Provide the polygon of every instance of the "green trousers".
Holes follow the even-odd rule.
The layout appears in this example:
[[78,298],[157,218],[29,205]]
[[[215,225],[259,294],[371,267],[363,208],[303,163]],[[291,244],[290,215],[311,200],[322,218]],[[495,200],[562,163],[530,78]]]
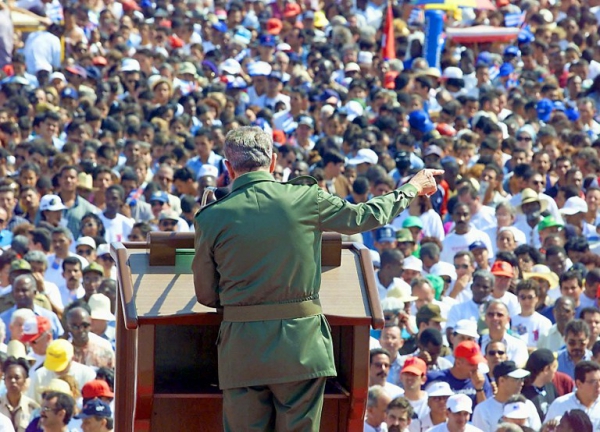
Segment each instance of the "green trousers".
[[238,388],[223,390],[223,423],[225,432],[252,432],[257,431],[266,432],[270,431],[293,432],[319,432],[326,378],[317,378],[309,380],[282,384]]

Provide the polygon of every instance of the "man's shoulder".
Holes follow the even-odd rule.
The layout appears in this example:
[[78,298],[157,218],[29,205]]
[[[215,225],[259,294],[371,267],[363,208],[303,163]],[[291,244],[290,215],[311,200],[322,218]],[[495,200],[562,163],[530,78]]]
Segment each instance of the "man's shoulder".
[[433,371],[429,371],[427,374],[427,382],[442,381],[446,381],[448,378],[450,374],[450,370],[448,369],[444,369],[446,370]]

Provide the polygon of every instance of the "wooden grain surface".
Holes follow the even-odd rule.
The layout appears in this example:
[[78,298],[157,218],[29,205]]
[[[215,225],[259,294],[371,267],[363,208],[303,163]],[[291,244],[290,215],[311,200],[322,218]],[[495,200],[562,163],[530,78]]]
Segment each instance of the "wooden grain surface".
[[[191,269],[179,265],[178,274],[173,274],[173,266],[149,266],[148,255],[144,250],[132,250],[129,260],[132,277],[135,303],[139,319],[152,318],[216,311],[197,303],[194,291]],[[321,301],[326,315],[354,318],[366,318],[370,315],[363,277],[359,274],[360,264],[358,255],[347,249],[342,249],[341,261],[341,267],[322,267]]]

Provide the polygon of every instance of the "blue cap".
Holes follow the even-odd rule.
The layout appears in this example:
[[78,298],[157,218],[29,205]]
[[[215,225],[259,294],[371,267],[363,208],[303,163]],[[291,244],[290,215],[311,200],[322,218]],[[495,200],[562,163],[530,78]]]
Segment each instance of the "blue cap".
[[575,122],[575,121],[579,120],[580,116],[578,111],[577,108],[573,107],[568,107],[565,111],[565,113],[569,121]]
[[412,111],[409,115],[409,121],[410,127],[419,131],[423,133],[428,133],[434,129],[434,125],[431,121],[427,113],[423,110]]
[[566,107],[564,103],[562,101],[558,100],[557,101],[553,101],[553,109],[557,111],[561,111],[564,112],[566,111]]
[[375,233],[375,241],[380,242],[391,242],[396,241],[396,236],[394,227],[390,225],[386,225],[377,229]]
[[101,73],[99,68],[94,66],[89,66],[91,67],[86,68],[87,74],[87,78],[96,81],[100,80],[102,77],[102,73]]
[[549,122],[551,114],[553,110],[554,106],[552,101],[546,98],[545,98],[538,101],[536,108],[538,116],[538,119],[544,122]]
[[112,416],[110,405],[100,399],[96,398],[89,401],[84,405],[82,410],[80,414],[74,418],[80,419],[84,419],[92,417],[111,418]]
[[78,99],[79,97],[78,93],[74,88],[70,87],[66,87],[62,92],[61,94],[61,98],[64,99],[68,98],[73,99]]
[[505,49],[504,54],[504,56],[519,56],[520,52],[517,46],[509,46]]
[[275,47],[277,43],[276,40],[275,36],[268,34],[261,34],[258,41],[260,45],[270,47]]
[[483,51],[478,55],[477,59],[476,64],[482,64],[490,66],[493,62],[493,59],[491,53],[487,51]]
[[518,37],[518,42],[522,44],[527,44],[532,43],[535,39],[535,37],[531,31],[527,29],[524,29],[519,32]]
[[480,240],[477,240],[475,241],[469,245],[469,251],[472,251],[476,249],[487,249],[487,247],[484,242]]
[[166,192],[162,191],[155,191],[151,196],[149,202],[158,201],[163,203],[167,203],[168,201],[168,196]]
[[226,33],[228,29],[226,24],[223,22],[219,21],[217,22],[212,24],[213,29],[214,29],[219,32],[224,33]]
[[498,76],[501,77],[506,77],[508,76],[514,72],[514,66],[510,63],[505,63],[500,66]]
[[332,97],[336,98],[339,102],[340,101],[340,97],[338,93],[336,91],[329,89],[327,89],[323,91],[323,92],[320,96],[320,98],[319,98],[321,102],[325,102],[328,99]]

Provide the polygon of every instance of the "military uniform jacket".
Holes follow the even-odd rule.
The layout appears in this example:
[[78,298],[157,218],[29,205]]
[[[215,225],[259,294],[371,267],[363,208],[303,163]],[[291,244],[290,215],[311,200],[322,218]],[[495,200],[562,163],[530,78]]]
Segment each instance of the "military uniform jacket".
[[[321,232],[334,231],[344,234],[353,234],[369,230],[390,222],[418,195],[415,187],[408,185],[363,204],[354,205],[319,188],[314,179],[306,177],[287,183],[276,183],[268,172],[258,171],[242,175],[233,182],[230,194],[202,209],[195,217],[196,230],[195,255],[192,266],[198,302],[211,307],[219,307],[296,302],[318,298],[321,280]],[[223,322],[220,329],[218,345],[219,385],[224,389],[291,382],[336,375],[330,329],[323,315],[285,320],[269,320],[244,323]]]

